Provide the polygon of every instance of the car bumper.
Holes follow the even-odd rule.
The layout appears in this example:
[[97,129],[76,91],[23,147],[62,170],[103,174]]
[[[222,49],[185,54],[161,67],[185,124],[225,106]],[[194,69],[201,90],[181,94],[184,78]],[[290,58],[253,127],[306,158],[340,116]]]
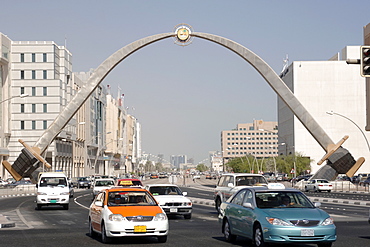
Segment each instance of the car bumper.
[[[134,222],[124,221],[119,223],[117,222],[112,222],[110,221],[106,222],[106,233],[108,237],[112,237],[135,236],[163,236],[168,235],[169,225],[167,220],[166,221],[162,221],[140,222]],[[145,226],[146,229],[145,232],[135,231],[135,228],[139,226]]]
[[69,204],[69,195],[54,196],[42,195],[38,195],[36,198],[36,202],[37,204],[48,205],[54,205]]
[[[281,242],[290,243],[306,243],[329,242],[333,242],[337,239],[335,226],[319,226],[315,227],[273,227],[275,228],[268,227],[264,227],[263,230],[264,241],[272,243],[283,243]],[[313,230],[312,236],[305,236],[307,231],[308,230]]]
[[192,207],[170,207],[162,206],[162,208],[167,215],[187,215],[192,213]]

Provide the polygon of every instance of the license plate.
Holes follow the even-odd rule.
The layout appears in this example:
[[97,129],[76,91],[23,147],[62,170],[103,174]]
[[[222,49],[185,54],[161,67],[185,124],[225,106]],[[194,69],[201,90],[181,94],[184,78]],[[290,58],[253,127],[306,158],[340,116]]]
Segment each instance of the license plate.
[[312,229],[305,229],[301,230],[301,236],[314,236],[314,230]]
[[170,212],[177,212],[178,211],[177,208],[170,208]]
[[50,199],[49,202],[52,203],[56,203],[58,201],[55,199]]
[[134,226],[134,232],[146,232],[146,226],[142,226],[138,225],[140,226]]

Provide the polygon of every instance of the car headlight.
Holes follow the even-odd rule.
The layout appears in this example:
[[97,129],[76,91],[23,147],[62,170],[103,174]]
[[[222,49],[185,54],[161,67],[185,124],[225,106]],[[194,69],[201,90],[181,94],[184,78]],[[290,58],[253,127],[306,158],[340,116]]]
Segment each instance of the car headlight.
[[330,218],[327,218],[320,224],[324,226],[330,225],[333,225],[334,224],[334,220],[333,219],[329,217]]
[[47,193],[43,192],[37,192],[37,195],[47,195]]
[[266,219],[269,223],[273,225],[286,226],[291,226],[292,224],[288,222],[281,219],[277,218],[266,217]]
[[60,193],[60,195],[69,195],[71,193],[67,192],[64,192]]
[[124,217],[120,214],[113,214],[109,215],[109,220],[112,221],[123,221],[124,219]]
[[156,215],[153,219],[153,221],[162,221],[167,220],[167,218],[166,214],[160,213],[156,214]]
[[184,201],[183,206],[192,206],[192,202],[185,202]]

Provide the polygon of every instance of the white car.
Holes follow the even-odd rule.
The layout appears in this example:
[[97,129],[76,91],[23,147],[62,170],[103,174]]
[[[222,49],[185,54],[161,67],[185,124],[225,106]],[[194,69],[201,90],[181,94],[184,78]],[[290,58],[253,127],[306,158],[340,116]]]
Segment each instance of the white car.
[[305,186],[305,192],[311,191],[312,190],[316,192],[320,192],[324,191],[331,192],[333,186],[328,180],[324,179],[311,179],[313,180],[309,180]]
[[166,242],[169,229],[168,219],[162,208],[159,206],[153,196],[146,189],[131,187],[115,187],[110,189],[104,190],[95,197],[90,207],[89,214],[89,231],[91,238],[100,234],[103,243],[109,243],[113,238],[126,237],[157,237],[158,242],[162,243]]
[[93,185],[92,184],[93,193],[92,191],[93,199],[94,199],[96,195],[100,192],[105,189],[108,189],[114,186],[115,185],[115,181],[113,179],[107,178],[105,179],[95,179]]
[[164,211],[168,215],[182,215],[186,219],[191,219],[192,211],[192,203],[190,199],[186,197],[187,192],[182,192],[180,188],[176,185],[172,184],[150,184],[145,187],[155,198]]

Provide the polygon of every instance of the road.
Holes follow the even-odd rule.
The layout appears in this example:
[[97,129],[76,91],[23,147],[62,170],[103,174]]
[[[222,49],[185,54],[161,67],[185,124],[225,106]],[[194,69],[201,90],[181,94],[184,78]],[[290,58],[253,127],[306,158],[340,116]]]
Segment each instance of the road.
[[[56,246],[103,246],[99,238],[93,239],[88,235],[87,208],[91,202],[91,190],[76,190],[74,199],[68,211],[58,207],[52,207],[35,210],[35,196],[23,196],[0,199],[1,203],[0,214],[7,216],[15,222],[15,227],[0,229],[2,235],[0,246]],[[115,246],[120,243],[129,246],[203,246],[207,245],[218,246],[252,246],[248,239],[240,238],[233,244],[225,242],[217,218],[217,214],[212,203],[212,188],[215,182],[202,180],[195,183],[191,181],[181,188],[187,192],[194,202],[194,209],[192,219],[187,221],[181,217],[170,217],[170,230],[167,242],[159,245],[156,238],[126,238],[118,239],[108,246]],[[336,222],[338,239],[333,246],[337,247],[362,246],[368,246],[370,242],[370,226],[367,221],[369,210],[368,206],[338,203],[324,202],[321,207],[332,215]],[[143,183],[163,183],[163,180],[148,180]],[[287,245],[292,247],[296,246],[311,247],[317,245]],[[312,194],[315,198],[326,194],[320,192],[319,195]],[[201,186],[200,183],[209,186]]]

